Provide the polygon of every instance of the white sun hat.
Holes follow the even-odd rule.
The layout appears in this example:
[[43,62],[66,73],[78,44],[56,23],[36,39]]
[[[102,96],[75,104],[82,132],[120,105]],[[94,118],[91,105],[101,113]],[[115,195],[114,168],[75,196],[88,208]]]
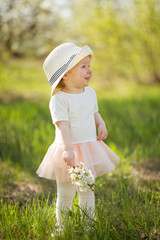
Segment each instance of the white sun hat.
[[51,95],[62,78],[65,74],[66,73],[84,58],[88,56],[92,57],[90,58],[92,59],[94,55],[93,52],[90,47],[86,45],[83,48],[79,47],[72,43],[65,43],[60,45],[54,49],[52,51],[47,57],[44,62],[43,67],[45,73],[47,77],[52,89],[51,91]]

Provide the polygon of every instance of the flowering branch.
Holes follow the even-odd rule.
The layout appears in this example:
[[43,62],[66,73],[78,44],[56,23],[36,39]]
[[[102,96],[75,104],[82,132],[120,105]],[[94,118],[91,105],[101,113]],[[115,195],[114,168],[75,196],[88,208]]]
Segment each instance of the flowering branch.
[[94,190],[95,179],[90,169],[86,168],[88,167],[84,165],[85,164],[81,162],[76,166],[72,167],[68,169],[68,173],[69,172],[72,184],[79,186],[79,190],[83,192],[85,192],[89,189],[91,189],[93,192]]

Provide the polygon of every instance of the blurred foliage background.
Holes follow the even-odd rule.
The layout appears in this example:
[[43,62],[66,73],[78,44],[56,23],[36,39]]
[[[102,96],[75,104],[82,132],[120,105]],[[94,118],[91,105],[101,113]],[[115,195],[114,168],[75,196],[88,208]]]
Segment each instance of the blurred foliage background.
[[94,67],[95,73],[103,86],[113,79],[125,79],[143,83],[153,83],[160,82],[160,46],[159,42],[160,38],[160,4],[159,0],[130,0],[126,1],[122,0],[57,0],[0,0],[0,59],[5,62],[10,56],[19,57],[32,57],[44,59],[52,49],[63,42],[71,41],[82,46],[86,44],[90,45],[94,50],[96,58],[96,64]]

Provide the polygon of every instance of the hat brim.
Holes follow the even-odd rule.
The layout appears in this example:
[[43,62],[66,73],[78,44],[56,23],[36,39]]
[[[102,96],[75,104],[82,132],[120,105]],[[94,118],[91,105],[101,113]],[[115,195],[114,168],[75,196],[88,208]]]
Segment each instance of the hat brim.
[[90,56],[92,61],[92,58],[93,60],[94,54],[90,47],[86,45],[87,46],[82,47],[80,51],[75,57],[71,63],[69,65],[66,71],[63,72],[59,77],[53,84],[51,88],[51,96],[53,92],[54,91],[58,84],[66,73],[70,70],[76,65],[84,58],[88,56]]

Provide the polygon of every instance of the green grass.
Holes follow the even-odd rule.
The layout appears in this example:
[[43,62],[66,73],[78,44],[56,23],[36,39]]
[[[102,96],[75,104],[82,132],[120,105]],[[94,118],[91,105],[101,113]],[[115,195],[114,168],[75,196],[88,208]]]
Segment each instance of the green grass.
[[[112,239],[156,239],[156,230],[158,227],[158,212],[156,198],[155,194],[152,191],[143,193],[129,186],[124,179],[120,179],[121,185],[117,185],[112,193],[103,195],[107,199],[101,199],[96,205],[94,224],[93,227],[90,221],[88,225],[85,224],[86,218],[81,220],[79,209],[73,204],[73,211],[68,213],[65,217],[68,221],[65,222],[65,231],[61,234],[56,234],[57,239]],[[18,203],[13,205],[8,202],[1,202],[1,208],[0,212],[1,220],[1,237],[5,236],[5,239],[51,239],[51,233],[56,230],[55,223],[56,223],[54,211],[55,201],[52,203],[45,198],[40,200],[35,197],[33,202],[24,204],[20,207]]]
[[55,231],[55,239],[103,239],[123,240],[136,239],[160,239],[159,227],[160,223],[159,215],[160,165],[159,166],[160,154],[159,144],[160,142],[160,135],[159,131],[160,127],[160,94],[160,85],[142,85],[121,80],[108,85],[108,88],[102,89],[98,88],[96,80],[91,83],[94,88],[98,89],[97,93],[99,104],[99,110],[106,123],[109,134],[105,143],[121,157],[121,162],[113,173],[97,178],[96,183],[96,204],[94,224],[88,223],[80,216],[80,209],[77,207],[78,199],[77,195],[74,201],[72,212],[66,213],[65,230],[60,234],[56,232],[55,204],[56,198],[56,182],[43,179],[37,177],[35,173],[49,146],[54,140],[54,128],[52,124],[48,106],[50,95],[50,87],[41,68],[42,63],[31,60],[13,60],[6,63],[0,63],[0,127],[0,164],[1,168],[0,175],[0,192],[1,196],[0,209],[0,239],[51,239],[51,233]]

